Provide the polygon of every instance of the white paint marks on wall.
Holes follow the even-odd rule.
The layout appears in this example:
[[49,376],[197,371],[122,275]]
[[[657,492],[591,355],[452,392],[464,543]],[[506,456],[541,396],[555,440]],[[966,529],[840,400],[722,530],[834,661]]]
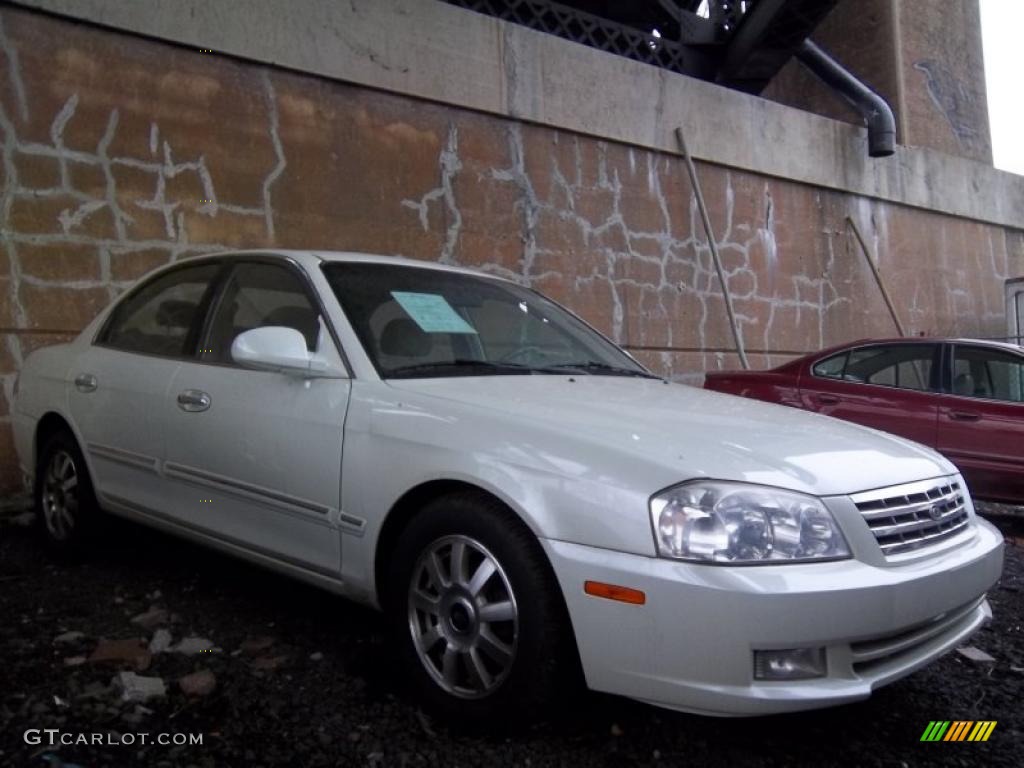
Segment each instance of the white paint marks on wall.
[[452,263],[455,259],[455,251],[462,228],[462,215],[456,203],[453,183],[456,176],[463,168],[458,152],[458,131],[456,125],[450,124],[445,146],[440,152],[438,161],[440,180],[439,185],[422,195],[419,200],[411,199],[402,199],[401,206],[417,211],[421,226],[425,232],[430,230],[429,213],[431,204],[442,200],[444,204],[442,211],[445,221],[445,239],[438,260],[442,263]]
[[279,132],[279,118],[276,94],[268,70],[264,69],[262,75],[265,98],[269,119],[269,132],[276,159],[276,163],[264,180],[262,185],[263,199],[263,209],[266,225],[268,239],[272,242],[275,236],[274,215],[271,193],[272,186],[285,170],[287,163]]

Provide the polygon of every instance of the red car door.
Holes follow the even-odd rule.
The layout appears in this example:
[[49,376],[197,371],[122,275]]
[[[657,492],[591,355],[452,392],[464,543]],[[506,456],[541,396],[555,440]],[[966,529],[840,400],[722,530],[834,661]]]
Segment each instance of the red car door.
[[802,408],[878,429],[908,438],[934,448],[936,444],[937,423],[939,403],[939,371],[940,345],[934,343],[894,342],[855,347],[811,363],[801,376],[800,393]]
[[973,495],[983,499],[1024,504],[1024,355],[999,347],[956,343],[948,345],[950,375],[947,380],[947,393],[941,396],[938,426],[938,449],[960,468]]

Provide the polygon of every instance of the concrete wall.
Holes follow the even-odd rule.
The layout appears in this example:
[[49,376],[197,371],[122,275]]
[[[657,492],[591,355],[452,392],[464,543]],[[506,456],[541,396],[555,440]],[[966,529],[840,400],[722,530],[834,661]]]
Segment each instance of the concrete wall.
[[[725,315],[688,182],[678,158],[662,151],[300,74],[17,9],[0,11],[0,239],[0,378],[0,485],[16,484],[7,424],[13,374],[31,349],[68,338],[135,278],[159,263],[235,246],[317,247],[376,251],[477,266],[531,284],[574,308],[657,370],[684,381],[698,380],[701,370],[735,366]],[[755,366],[769,365],[837,341],[893,332],[882,303],[844,219],[852,215],[872,242],[906,325],[914,331],[986,335],[1003,333],[1002,280],[1024,272],[1024,233],[1003,223],[967,218],[709,162],[698,163],[747,343]]]

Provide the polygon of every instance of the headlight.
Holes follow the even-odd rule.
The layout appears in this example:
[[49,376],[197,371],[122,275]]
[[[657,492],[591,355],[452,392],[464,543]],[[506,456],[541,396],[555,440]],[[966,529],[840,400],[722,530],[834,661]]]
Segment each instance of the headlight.
[[653,528],[659,554],[663,557],[703,562],[744,563],[772,563],[847,558],[850,552],[842,534],[831,514],[818,498],[777,488],[730,482],[710,481],[695,481],[674,487],[651,498],[650,507]]

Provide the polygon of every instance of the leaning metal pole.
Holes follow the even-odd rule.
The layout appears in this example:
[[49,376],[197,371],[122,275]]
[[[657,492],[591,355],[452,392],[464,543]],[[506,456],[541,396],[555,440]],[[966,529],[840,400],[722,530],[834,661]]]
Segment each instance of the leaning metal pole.
[[746,370],[750,368],[735,316],[731,295],[721,261],[711,223],[694,164],[681,127],[676,127],[675,136],[683,154],[702,219],[718,278],[721,285],[728,318],[742,367]]
[[855,222],[851,217],[847,216],[846,221],[850,224],[862,251],[866,259],[900,336],[906,336],[905,331],[900,321],[891,298],[887,290],[875,260],[860,230]]

